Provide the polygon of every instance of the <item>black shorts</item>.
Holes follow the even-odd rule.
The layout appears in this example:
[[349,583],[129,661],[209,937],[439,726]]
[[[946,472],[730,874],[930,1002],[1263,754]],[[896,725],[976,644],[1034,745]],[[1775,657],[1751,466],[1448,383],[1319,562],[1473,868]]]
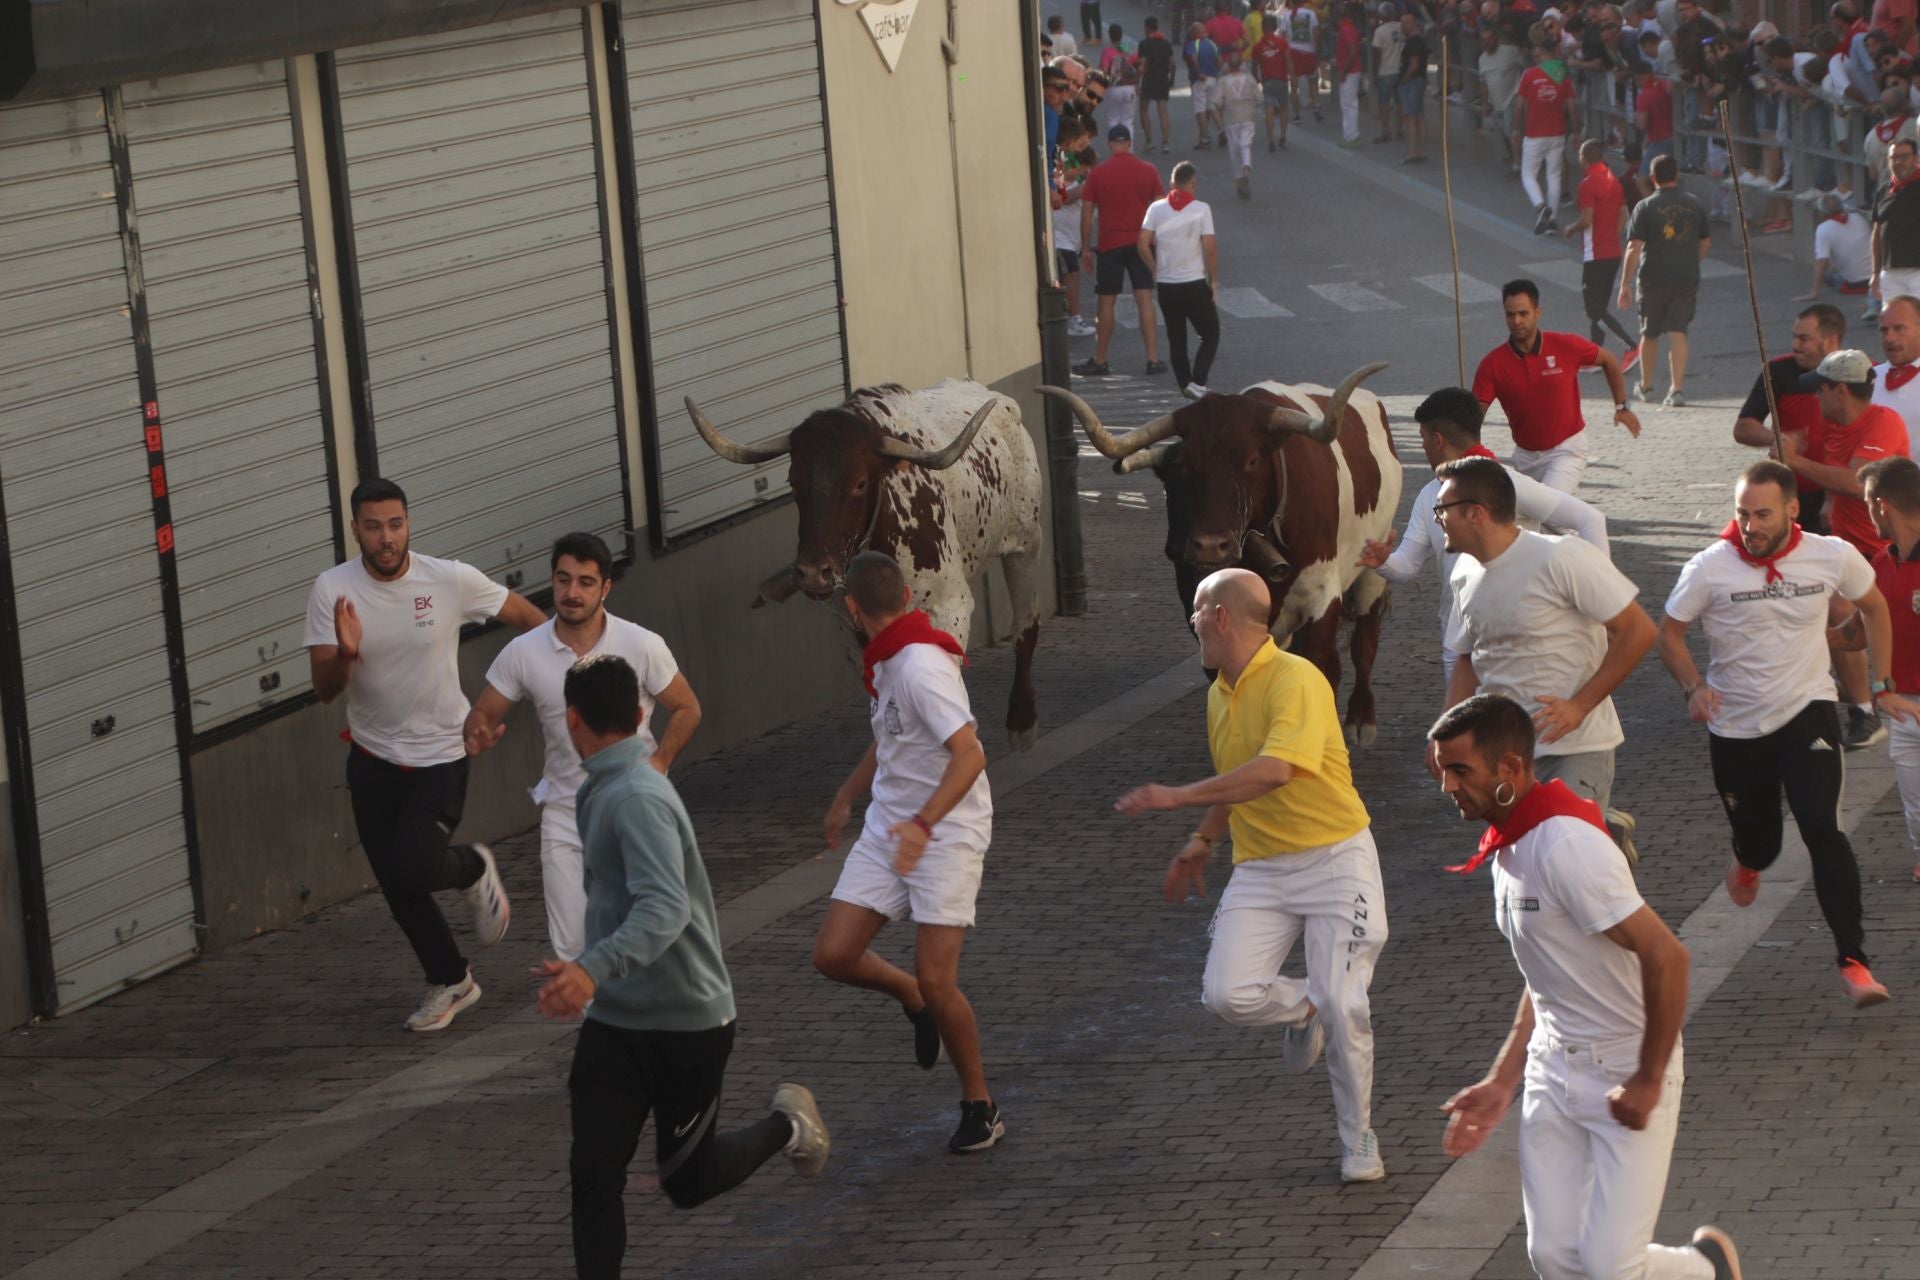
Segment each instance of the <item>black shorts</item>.
[[1583,261],[1582,283],[1584,308],[1589,319],[1596,319],[1609,310],[1613,300],[1615,283],[1621,262],[1619,258]]
[[1697,281],[1681,285],[1650,285],[1642,280],[1638,290],[1638,313],[1641,320],[1643,339],[1667,333],[1684,334],[1694,316],[1698,286]]
[[1140,99],[1144,101],[1169,101],[1172,87],[1172,78],[1163,79],[1148,77],[1142,80],[1139,92]]
[[1077,274],[1080,269],[1080,255],[1078,250],[1057,248],[1056,252],[1058,271],[1060,275],[1065,276]]
[[1153,275],[1140,255],[1136,244],[1097,253],[1096,296],[1118,296],[1122,291],[1123,276],[1129,283],[1133,291],[1151,290],[1154,286]]

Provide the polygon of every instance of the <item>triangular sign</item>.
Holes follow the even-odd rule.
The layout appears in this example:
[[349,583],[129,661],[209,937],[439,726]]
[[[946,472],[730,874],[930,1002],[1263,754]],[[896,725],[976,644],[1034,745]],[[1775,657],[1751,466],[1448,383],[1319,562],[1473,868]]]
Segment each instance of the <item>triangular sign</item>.
[[859,10],[859,15],[866,26],[890,72],[895,71],[919,0],[874,0]]

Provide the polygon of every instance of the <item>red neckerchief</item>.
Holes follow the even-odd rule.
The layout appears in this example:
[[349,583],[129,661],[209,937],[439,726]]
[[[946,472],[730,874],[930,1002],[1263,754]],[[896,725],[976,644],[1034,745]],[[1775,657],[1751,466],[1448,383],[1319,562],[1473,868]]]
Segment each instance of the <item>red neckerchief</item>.
[[1170,191],[1167,198],[1171,208],[1174,212],[1179,212],[1196,198],[1194,193],[1182,190],[1176,188]]
[[1790,533],[1783,547],[1768,557],[1756,557],[1749,552],[1745,545],[1735,520],[1731,520],[1719,536],[1730,544],[1745,564],[1765,569],[1764,581],[1770,583],[1783,577],[1777,563],[1798,548],[1802,538],[1802,530],[1797,523],[1792,524]]
[[1464,457],[1482,457],[1498,461],[1497,455],[1482,444],[1476,444],[1464,452]]
[[1890,144],[1906,123],[1908,117],[1900,117],[1876,123],[1874,127],[1876,135],[1881,142]]
[[1905,179],[1891,181],[1889,187],[1889,194],[1896,194],[1914,185],[1916,181],[1920,181],[1920,168],[1918,168]]
[[1884,377],[1885,385],[1889,391],[1898,390],[1920,373],[1920,362],[1911,362],[1904,365],[1888,365]]
[[912,644],[931,644],[965,660],[965,649],[952,635],[935,627],[925,611],[913,610],[896,619],[868,642],[863,651],[863,678],[869,697],[877,697],[873,678],[876,665],[894,656]]
[[1451,873],[1472,874],[1501,848],[1513,845],[1539,825],[1555,817],[1574,817],[1584,820],[1611,837],[1598,804],[1574,792],[1558,779],[1539,782],[1517,801],[1502,824],[1489,824],[1474,855],[1465,863],[1444,868]]
[[1850,215],[1844,210],[1831,215],[1827,220],[1843,225],[1847,223]]

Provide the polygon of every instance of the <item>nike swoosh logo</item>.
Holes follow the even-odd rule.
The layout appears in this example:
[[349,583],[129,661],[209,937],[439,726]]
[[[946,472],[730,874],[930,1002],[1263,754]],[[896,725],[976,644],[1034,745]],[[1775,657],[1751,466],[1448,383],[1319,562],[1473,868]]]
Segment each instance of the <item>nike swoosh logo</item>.
[[699,1118],[699,1112],[696,1115],[688,1120],[685,1125],[674,1128],[674,1137],[677,1138],[683,1137],[693,1126]]

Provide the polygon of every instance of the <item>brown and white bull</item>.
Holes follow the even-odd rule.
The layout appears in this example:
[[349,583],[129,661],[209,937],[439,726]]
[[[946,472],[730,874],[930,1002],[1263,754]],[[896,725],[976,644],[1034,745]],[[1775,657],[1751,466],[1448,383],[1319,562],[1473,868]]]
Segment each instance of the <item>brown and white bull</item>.
[[972,585],[995,557],[1003,568],[1011,602],[1016,665],[1006,722],[1009,743],[1022,750],[1034,740],[1038,715],[1031,667],[1039,628],[1041,474],[1031,439],[1014,402],[972,381],[947,380],[928,390],[912,391],[893,383],[859,389],[841,406],[815,411],[783,438],[750,448],[731,441],[687,398],[687,410],[704,440],[722,458],[749,465],[789,456],[788,481],[799,511],[796,560],[764,583],[755,605],[780,602],[799,592],[832,603],[842,590],[847,563],[862,550],[883,551],[900,563],[919,607],[940,627],[967,643],[975,604]]
[[1354,623],[1350,650],[1356,678],[1345,716],[1348,741],[1371,746],[1377,733],[1370,677],[1387,605],[1387,583],[1358,562],[1363,543],[1387,538],[1404,481],[1381,402],[1357,384],[1385,365],[1371,365],[1352,374],[1338,389],[1264,381],[1235,394],[1215,394],[1116,437],[1081,398],[1057,388],[1039,388],[1069,404],[1092,443],[1123,473],[1153,467],[1168,485],[1169,556],[1175,559],[1182,602],[1191,610],[1194,587],[1207,573],[1234,565],[1253,569],[1272,583],[1274,637],[1283,647],[1298,634],[1297,650],[1317,664],[1337,691],[1341,679],[1337,631],[1344,617]]

